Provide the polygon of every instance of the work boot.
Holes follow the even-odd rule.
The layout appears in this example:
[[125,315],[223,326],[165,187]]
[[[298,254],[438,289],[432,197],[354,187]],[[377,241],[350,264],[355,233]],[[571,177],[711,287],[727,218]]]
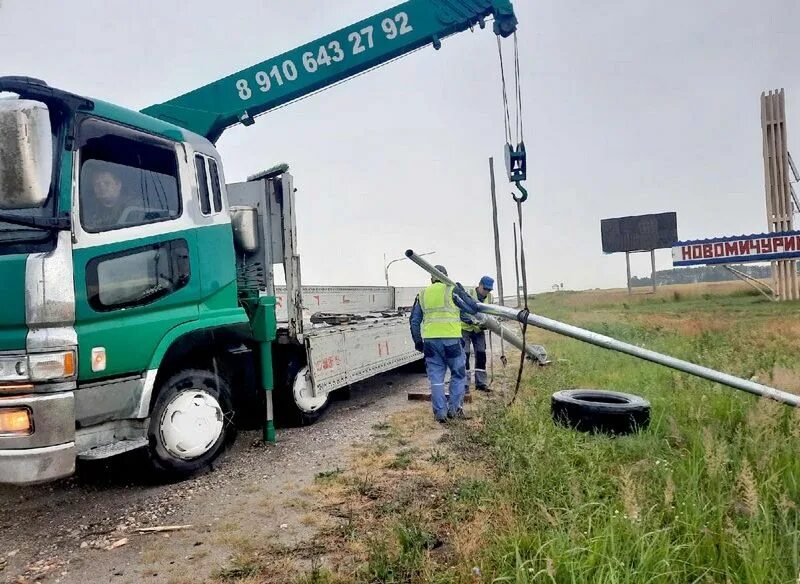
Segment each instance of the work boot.
[[487,393],[491,393],[491,388],[487,385],[476,385],[476,390]]
[[[447,417],[437,417],[439,416],[435,417],[435,421],[439,423],[440,424],[446,424],[447,420]],[[449,414],[448,412],[448,417],[450,417]]]
[[470,420],[472,416],[470,416],[464,412],[463,408],[459,408],[454,414],[452,414],[448,412],[448,417],[455,419],[462,420]]

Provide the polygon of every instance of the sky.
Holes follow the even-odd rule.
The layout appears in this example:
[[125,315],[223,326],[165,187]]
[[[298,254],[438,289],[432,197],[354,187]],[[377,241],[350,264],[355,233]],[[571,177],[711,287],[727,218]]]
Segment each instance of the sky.
[[[601,254],[601,218],[676,210],[681,240],[766,231],[759,97],[762,91],[785,87],[790,150],[800,151],[800,0],[705,0],[577,2],[513,0],[517,12],[529,197],[523,210],[529,288],[537,292],[562,282],[567,290],[625,286],[625,256]],[[429,47],[327,91],[258,118],[254,126],[229,129],[218,142],[228,182],[237,182],[280,161],[290,164],[297,191],[297,219],[304,283],[334,285],[382,285],[385,259],[401,257],[406,248],[437,252],[428,259],[446,266],[451,276],[467,284],[495,271],[488,160],[495,159],[502,258],[506,295],[514,286],[512,225],[517,215],[503,166],[504,126],[496,39],[488,28],[449,37],[438,52]],[[173,2],[134,0],[0,0],[0,73],[42,78],[53,86],[138,109],[168,99],[392,7],[392,0],[279,1],[248,0]],[[392,264],[391,285],[422,285],[428,278],[408,261]],[[633,275],[649,274],[649,253],[632,257]],[[669,250],[656,252],[657,269],[671,267]],[[510,64],[511,43],[504,44]]]

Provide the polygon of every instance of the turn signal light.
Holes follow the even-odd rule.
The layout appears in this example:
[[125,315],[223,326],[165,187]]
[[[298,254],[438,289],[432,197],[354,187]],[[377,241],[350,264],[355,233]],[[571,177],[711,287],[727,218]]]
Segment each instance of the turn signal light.
[[28,356],[30,378],[35,381],[44,381],[69,378],[73,377],[76,372],[76,360],[74,351],[64,351],[66,352],[32,354]]
[[33,426],[30,411],[26,408],[0,408],[0,436],[29,435],[33,433]]

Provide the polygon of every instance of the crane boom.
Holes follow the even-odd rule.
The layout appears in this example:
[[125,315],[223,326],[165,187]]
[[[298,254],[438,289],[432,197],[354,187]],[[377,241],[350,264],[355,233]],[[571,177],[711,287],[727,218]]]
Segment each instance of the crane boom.
[[410,0],[328,35],[225,77],[165,102],[147,107],[141,113],[184,127],[215,142],[225,129],[239,123],[250,126],[256,116],[351,77],[429,44],[438,49],[442,38],[478,26],[483,28],[486,17],[494,17],[494,33],[505,38],[516,30],[517,20],[510,0]]

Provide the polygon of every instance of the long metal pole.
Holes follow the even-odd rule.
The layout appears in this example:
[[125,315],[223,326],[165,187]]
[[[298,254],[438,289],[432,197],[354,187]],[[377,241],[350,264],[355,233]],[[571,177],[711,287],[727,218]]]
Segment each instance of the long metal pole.
[[651,260],[651,273],[652,287],[653,293],[656,293],[656,288],[657,284],[656,277],[656,272],[655,257],[654,250],[650,250]]
[[[800,396],[740,378],[702,366],[617,340],[607,336],[541,316],[504,307],[479,303],[478,308],[482,313],[525,322],[533,326],[611,350],[627,354],[746,392],[768,398],[795,407],[800,407]],[[431,265],[414,254],[412,250],[407,250],[406,255],[418,265],[444,282],[454,286],[454,283]]]
[[631,278],[630,257],[629,252],[625,252],[627,272],[627,286],[628,294],[632,294],[631,283]]
[[516,305],[518,308],[522,306],[521,302],[520,291],[520,276],[519,271],[518,250],[517,231],[516,227],[516,223],[513,223],[514,247],[514,261],[515,265],[516,285],[516,297],[517,301]]
[[480,313],[474,316],[476,321],[487,328],[493,333],[516,348],[522,350],[524,346],[527,357],[541,365],[546,365],[551,363],[543,346],[529,343],[523,343],[521,337],[500,323],[499,320],[490,315]]
[[499,298],[499,304],[504,306],[504,291],[502,275],[498,219],[496,197],[496,190],[493,159],[491,156],[489,162],[491,195],[494,241],[495,255],[496,263],[496,275]]

